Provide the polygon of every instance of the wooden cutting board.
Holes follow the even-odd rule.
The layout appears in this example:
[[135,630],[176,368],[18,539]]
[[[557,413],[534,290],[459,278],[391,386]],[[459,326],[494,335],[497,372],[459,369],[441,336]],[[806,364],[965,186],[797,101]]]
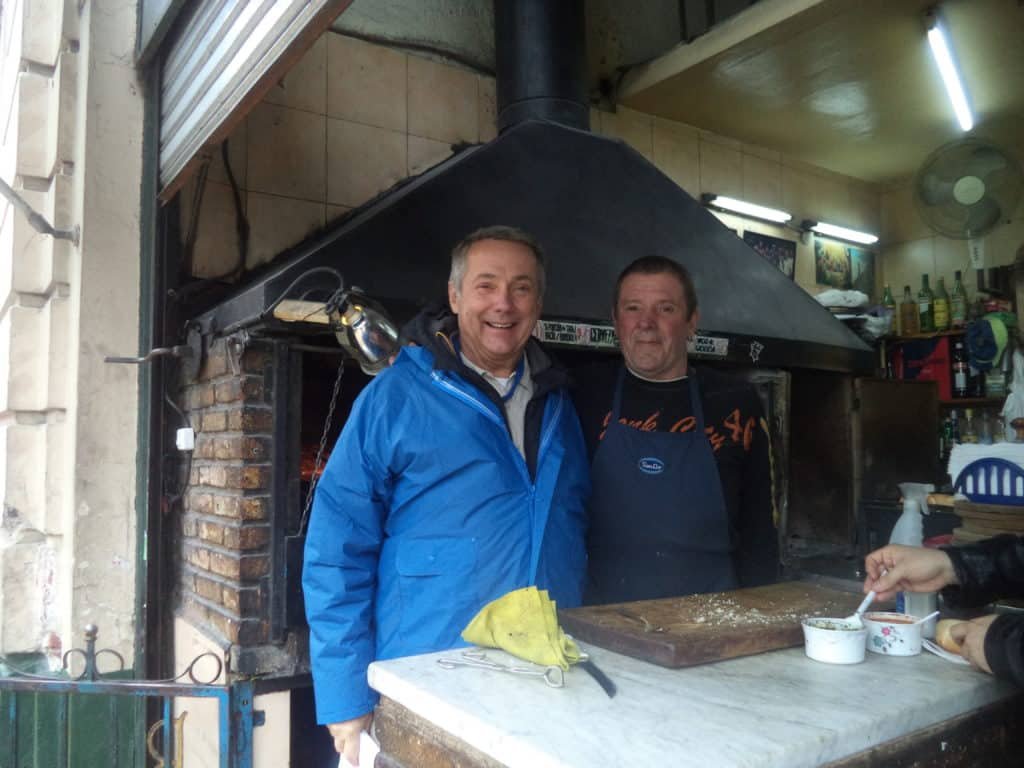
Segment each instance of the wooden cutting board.
[[806,617],[846,617],[854,612],[863,596],[804,582],[784,582],[778,584],[720,593],[570,609],[559,612],[561,625],[565,631],[581,641],[666,667],[677,668],[743,656],[800,645],[803,641],[801,622]]

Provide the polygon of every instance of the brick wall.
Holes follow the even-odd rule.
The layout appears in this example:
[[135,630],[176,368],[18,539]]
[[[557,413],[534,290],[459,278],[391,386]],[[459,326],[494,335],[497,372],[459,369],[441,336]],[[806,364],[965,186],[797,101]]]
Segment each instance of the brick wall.
[[229,644],[251,646],[269,642],[269,620],[266,578],[270,571],[271,443],[273,431],[271,345],[230,337],[212,340],[197,381],[182,389],[182,403],[197,434],[181,521],[179,609],[186,619]]

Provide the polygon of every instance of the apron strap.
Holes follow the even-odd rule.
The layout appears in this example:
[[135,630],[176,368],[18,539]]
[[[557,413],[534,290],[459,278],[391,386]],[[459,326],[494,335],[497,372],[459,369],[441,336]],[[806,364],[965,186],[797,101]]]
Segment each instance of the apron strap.
[[[692,413],[695,419],[695,427],[698,434],[705,435],[705,428],[702,403],[696,373],[691,367],[688,371],[687,377],[689,384]],[[626,367],[624,362],[620,367],[614,392],[610,424],[618,424],[620,416],[622,393],[626,372]]]

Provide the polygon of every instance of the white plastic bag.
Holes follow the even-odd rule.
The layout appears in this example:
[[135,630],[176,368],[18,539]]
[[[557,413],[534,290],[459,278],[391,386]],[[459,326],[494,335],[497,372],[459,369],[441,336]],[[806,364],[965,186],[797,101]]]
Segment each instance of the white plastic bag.
[[1024,418],[1024,356],[1019,349],[1013,352],[1013,377],[1009,387],[1010,391],[1007,397],[1002,410],[1002,416],[1005,433],[1005,439],[1012,442],[1016,442],[1016,430],[1011,426],[1011,422],[1018,418]]
[[338,768],[363,768],[374,765],[377,754],[381,751],[377,741],[365,730],[360,733],[359,761],[357,767],[348,761],[344,755],[340,755]]

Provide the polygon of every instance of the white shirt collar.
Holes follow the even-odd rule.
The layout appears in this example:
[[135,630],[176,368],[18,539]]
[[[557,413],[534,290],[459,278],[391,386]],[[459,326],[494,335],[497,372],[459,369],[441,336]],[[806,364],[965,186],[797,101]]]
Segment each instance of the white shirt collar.
[[[479,374],[499,392],[503,397],[509,393],[512,385],[516,380],[515,372],[511,375],[507,377],[499,377],[494,375],[471,361],[460,351],[459,356],[464,364]],[[522,379],[526,379],[529,375],[529,365],[525,358],[525,349],[523,355],[523,364],[524,366]]]

